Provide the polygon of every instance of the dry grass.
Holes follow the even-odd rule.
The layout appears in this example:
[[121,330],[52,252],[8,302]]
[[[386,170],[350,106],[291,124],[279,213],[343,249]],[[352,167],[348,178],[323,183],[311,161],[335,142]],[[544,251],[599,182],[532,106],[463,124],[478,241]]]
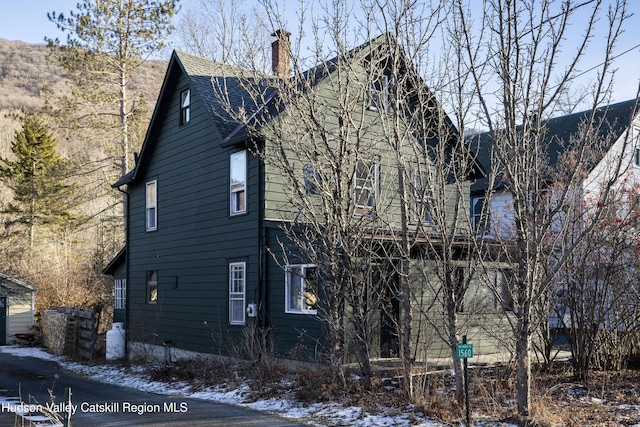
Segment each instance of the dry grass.
[[[286,370],[282,364],[275,370],[273,361],[266,365],[240,361],[233,364],[200,360],[191,362],[182,361],[175,364],[156,366],[150,372],[154,380],[174,381],[181,380],[196,386],[206,386],[225,384],[232,387],[244,383],[250,384],[254,399],[282,396],[294,397],[303,403],[326,402],[340,402],[346,406],[356,406],[373,413],[383,410],[414,414],[417,420],[425,417],[448,424],[455,424],[464,420],[464,406],[457,403],[454,397],[453,378],[449,373],[436,373],[425,376],[418,393],[411,399],[405,394],[397,378],[373,378],[371,390],[363,390],[356,377],[347,373],[342,381],[334,381],[329,370],[321,367],[294,372]],[[550,371],[535,373],[533,415],[526,420],[518,419],[515,401],[515,384],[512,377],[504,377],[504,368],[475,368],[470,370],[470,400],[474,419],[507,422],[522,425],[546,427],[565,426],[622,426],[640,422],[640,371],[631,369],[618,372],[593,372],[588,383],[576,382],[568,365],[559,364]],[[273,370],[268,375],[260,369]]]

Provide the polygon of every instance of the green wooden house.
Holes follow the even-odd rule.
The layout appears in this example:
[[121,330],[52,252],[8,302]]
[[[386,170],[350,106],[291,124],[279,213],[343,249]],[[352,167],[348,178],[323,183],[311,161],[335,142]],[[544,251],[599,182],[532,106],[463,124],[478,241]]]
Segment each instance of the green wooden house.
[[[298,157],[292,167],[301,183],[295,190],[281,171],[254,151],[256,146],[272,150],[286,123],[298,129],[301,145],[307,133],[293,102],[277,102],[285,97],[275,89],[274,82],[288,79],[288,64],[280,35],[273,47],[275,76],[257,77],[239,69],[180,52],[173,52],[154,113],[134,169],[113,185],[127,195],[126,247],[104,271],[116,278],[116,321],[125,321],[129,350],[142,348],[161,353],[172,347],[184,352],[231,354],[252,325],[268,331],[275,353],[287,357],[313,359],[322,354],[324,327],[310,298],[304,294],[304,285],[315,273],[315,264],[300,255],[284,257],[291,243],[283,225],[294,223],[313,210],[313,201],[304,209],[292,202],[292,193],[299,192],[312,196],[320,179],[316,171]],[[372,87],[366,87],[367,101],[359,116],[368,133],[357,141],[370,152],[369,163],[356,158],[353,189],[346,191],[354,198],[348,215],[371,232],[374,223],[394,224],[400,220],[396,182],[390,163],[394,153],[380,143],[382,127],[374,123],[386,99],[390,79],[382,72]],[[384,35],[342,56],[303,73],[305,85],[300,93],[316,93],[330,105],[335,105],[336,97],[348,89],[336,89],[336,85],[357,86],[359,81],[343,67],[362,72],[389,40]],[[398,339],[391,326],[403,311],[398,296],[389,291],[385,297],[388,310],[370,306],[372,357],[391,357],[398,354]],[[424,283],[438,280],[424,276],[429,267],[417,256],[410,268],[415,278],[412,286],[432,311],[434,303]],[[440,338],[416,318],[415,330],[432,340],[423,347],[448,353]],[[478,169],[470,171],[461,187],[452,185],[468,207],[470,181],[481,173]],[[342,117],[337,115],[323,117],[326,128],[341,126]],[[424,211],[410,221],[427,223],[427,228],[435,225]],[[444,115],[446,133],[455,134],[455,126]],[[468,209],[458,213],[468,225]],[[461,227],[460,236],[468,235],[471,227]],[[438,109],[437,103],[431,98],[429,108]],[[377,274],[391,269],[381,266]],[[393,182],[381,191],[383,182]],[[392,226],[380,240],[388,238]],[[245,112],[244,119],[233,112]],[[406,63],[404,72],[412,72]],[[434,124],[433,135],[439,131]]]

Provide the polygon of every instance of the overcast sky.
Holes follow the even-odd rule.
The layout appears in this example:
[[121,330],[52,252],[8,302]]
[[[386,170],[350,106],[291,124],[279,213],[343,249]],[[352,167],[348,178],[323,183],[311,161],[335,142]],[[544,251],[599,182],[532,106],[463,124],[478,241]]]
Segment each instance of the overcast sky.
[[[67,13],[71,10],[75,10],[78,0],[9,0],[3,2],[0,17],[0,38],[8,40],[17,40],[32,43],[44,43],[44,37],[65,39],[66,35],[61,34],[53,23],[48,20],[47,13],[53,11]],[[627,29],[616,49],[616,55],[631,50],[617,59],[615,64],[618,69],[614,94],[614,101],[623,101],[634,97],[640,76],[640,36],[640,0],[629,0],[629,10],[636,15],[625,24]],[[182,0],[183,7],[187,8],[201,0]],[[286,0],[286,5],[292,4],[297,5],[297,1]],[[245,5],[251,5],[252,0],[245,0]]]

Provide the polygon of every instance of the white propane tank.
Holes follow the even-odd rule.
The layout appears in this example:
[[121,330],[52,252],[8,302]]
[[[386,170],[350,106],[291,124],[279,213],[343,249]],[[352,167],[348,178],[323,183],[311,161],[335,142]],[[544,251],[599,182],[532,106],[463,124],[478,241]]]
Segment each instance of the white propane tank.
[[124,358],[125,352],[125,331],[123,327],[123,323],[119,322],[114,322],[111,330],[106,333],[106,360],[115,360]]

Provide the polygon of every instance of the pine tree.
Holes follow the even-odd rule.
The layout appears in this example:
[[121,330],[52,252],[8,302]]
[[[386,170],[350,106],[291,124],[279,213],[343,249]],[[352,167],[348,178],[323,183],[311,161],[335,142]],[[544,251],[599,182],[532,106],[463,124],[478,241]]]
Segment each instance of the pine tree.
[[48,14],[49,20],[68,35],[64,45],[57,39],[47,39],[52,55],[64,71],[71,85],[72,96],[63,100],[67,107],[76,109],[75,120],[83,126],[104,129],[107,133],[118,134],[123,173],[130,167],[131,135],[137,122],[144,113],[141,109],[145,102],[142,91],[133,84],[133,78],[147,59],[164,47],[164,41],[171,29],[171,20],[177,10],[178,0],[105,0],[97,1],[85,0],[78,3],[76,11],[72,11],[67,15],[54,12]]
[[68,182],[70,168],[67,161],[56,153],[58,141],[49,127],[36,114],[26,114],[23,119],[22,130],[17,130],[11,148],[15,159],[0,158],[0,179],[13,193],[13,200],[2,209],[11,216],[5,225],[14,228],[15,232],[24,232],[28,235],[29,243],[33,247],[36,227],[43,226],[54,230],[67,226],[74,218],[71,209],[77,190],[77,184]]

